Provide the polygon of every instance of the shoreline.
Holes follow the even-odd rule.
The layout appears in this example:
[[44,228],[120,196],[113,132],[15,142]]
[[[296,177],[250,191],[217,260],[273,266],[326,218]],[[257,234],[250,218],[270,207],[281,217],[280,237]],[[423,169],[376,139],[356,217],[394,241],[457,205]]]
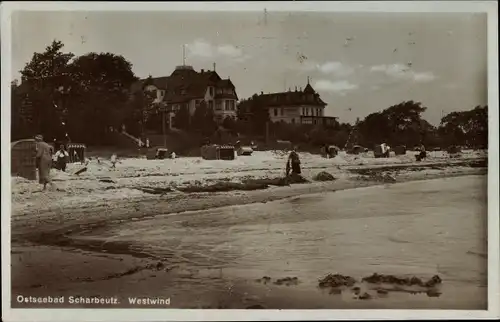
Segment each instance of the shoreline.
[[[89,248],[86,239],[72,239],[83,244],[71,244],[72,235],[81,230],[99,228],[99,225],[118,223],[118,217],[109,216],[111,221],[98,223],[87,217],[88,225],[65,222],[61,230],[45,230],[45,237],[70,234],[66,237],[70,242],[65,245],[43,245],[33,242],[34,235],[19,238],[12,246],[12,306],[16,308],[41,307],[41,304],[22,304],[16,302],[16,296],[66,296],[66,304],[53,304],[48,307],[57,308],[171,308],[212,309],[349,309],[486,309],[485,299],[486,288],[473,289],[466,285],[453,289],[451,293],[464,292],[468,296],[436,297],[404,291],[393,291],[386,295],[380,295],[368,300],[361,300],[349,289],[345,289],[339,294],[328,294],[311,285],[282,286],[276,285],[264,285],[248,279],[235,278],[210,267],[200,270],[188,264],[178,265],[166,258],[153,258],[128,251],[125,244],[122,249],[115,249],[111,239],[106,247],[101,239]],[[379,182],[341,180],[325,184],[307,185],[295,185],[291,187],[280,187],[272,189],[280,194],[269,197],[269,191],[257,191],[245,192],[247,204],[251,202],[266,202],[273,199],[293,198],[298,192],[319,193],[384,185]],[[398,183],[422,180],[472,175],[485,175],[485,169],[474,168],[453,173],[432,174],[417,172],[398,177]],[[118,297],[120,305],[84,304],[67,304],[69,296],[94,297]],[[216,203],[223,207],[235,199],[232,193],[221,193],[214,196],[200,196],[187,202],[197,201],[197,207]],[[128,297],[147,298],[167,297],[172,299],[170,306],[136,305],[128,303]],[[119,217],[122,221],[147,218],[147,214],[132,211]],[[359,287],[376,292],[371,286],[360,283]],[[153,210],[158,212],[163,206],[157,201]],[[143,201],[144,208],[152,201]],[[273,279],[285,276],[275,275]],[[69,233],[68,227],[75,229]]]
[[[71,205],[62,208],[58,206],[36,211],[25,211],[21,214],[11,215],[11,230],[12,242],[25,239],[38,243],[49,236],[62,235],[84,229],[88,229],[129,220],[137,220],[149,218],[153,216],[198,211],[216,208],[257,203],[264,203],[309,194],[326,193],[330,192],[403,182],[443,178],[467,175],[487,174],[487,168],[474,166],[474,164],[481,166],[484,160],[468,160],[454,164],[432,163],[422,164],[418,166],[411,165],[375,166],[358,168],[361,174],[340,178],[333,181],[300,183],[287,186],[270,186],[269,188],[249,191],[237,190],[227,192],[205,193],[185,193],[176,191],[162,195],[147,195],[140,198],[132,198],[126,201],[122,200],[103,200]],[[396,179],[392,182],[385,182],[379,178],[369,177],[364,172],[376,175],[382,173],[391,175]],[[399,169],[415,168],[417,170],[399,174]],[[433,169],[434,172],[420,171],[424,169]],[[101,217],[106,213],[106,218]]]

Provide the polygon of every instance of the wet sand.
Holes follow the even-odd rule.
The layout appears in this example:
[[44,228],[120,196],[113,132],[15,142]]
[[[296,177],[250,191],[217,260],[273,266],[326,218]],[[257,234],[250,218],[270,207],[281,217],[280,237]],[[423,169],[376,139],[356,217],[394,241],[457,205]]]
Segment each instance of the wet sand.
[[[405,298],[411,298],[412,308],[481,308],[486,306],[481,295],[450,301],[445,298],[431,298],[426,295],[401,292],[395,294],[383,295],[371,300],[361,300],[350,289],[333,296],[324,296],[316,289],[299,285],[288,286],[258,283],[253,280],[235,280],[228,278],[218,269],[199,270],[188,266],[179,266],[165,258],[155,258],[130,249],[127,244],[98,242],[73,237],[80,234],[114,224],[153,217],[157,215],[252,203],[261,203],[301,195],[385,184],[362,177],[357,180],[345,179],[329,182],[271,188],[267,190],[210,194],[175,194],[130,201],[121,200],[112,202],[77,205],[73,208],[53,209],[45,212],[16,214],[12,218],[12,307],[36,307],[40,304],[23,304],[16,301],[16,296],[66,296],[66,304],[53,304],[49,307],[159,307],[129,304],[128,298],[145,296],[171,299],[170,308],[366,308],[407,308]],[[453,172],[428,172],[418,171],[397,175],[397,182],[486,173],[484,168],[463,168]],[[91,305],[67,304],[69,296],[85,296],[116,297],[119,304]],[[272,276],[279,279],[285,276]]]

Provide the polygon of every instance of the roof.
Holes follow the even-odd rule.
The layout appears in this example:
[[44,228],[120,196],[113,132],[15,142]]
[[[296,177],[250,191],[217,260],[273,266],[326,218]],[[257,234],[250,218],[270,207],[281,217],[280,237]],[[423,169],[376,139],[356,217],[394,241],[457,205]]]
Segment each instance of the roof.
[[[297,90],[293,91],[273,93],[267,94],[254,95],[250,100],[257,100],[260,105],[267,107],[282,107],[289,106],[310,105],[324,107],[327,105],[314,90],[310,84],[307,84],[304,90]],[[240,103],[244,106],[245,104],[248,100]]]
[[[165,89],[164,101],[171,103],[179,103],[188,101],[194,99],[200,99],[204,98],[208,86],[212,86],[216,89],[235,89],[234,84],[228,79],[221,79],[219,75],[214,71],[203,71],[197,72],[190,66],[177,66],[170,76],[160,77],[155,78],[151,77],[146,78],[139,81],[132,86],[132,91],[136,91],[148,85],[153,85],[159,89]],[[228,94],[222,94],[221,98],[229,98],[238,99],[236,92],[234,95]]]

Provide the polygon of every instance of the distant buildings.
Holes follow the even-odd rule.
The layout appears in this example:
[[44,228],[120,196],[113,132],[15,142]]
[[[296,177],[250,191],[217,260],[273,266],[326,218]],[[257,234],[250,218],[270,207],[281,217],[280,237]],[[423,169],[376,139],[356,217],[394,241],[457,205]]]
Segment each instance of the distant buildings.
[[324,110],[327,104],[321,99],[319,95],[308,82],[305,88],[293,91],[265,94],[262,91],[260,95],[256,94],[247,100],[242,100],[239,105],[241,118],[246,118],[253,113],[252,109],[256,106],[267,109],[271,122],[284,122],[294,124],[301,124],[320,125],[333,126],[336,122],[336,117],[330,117],[324,116]]
[[217,121],[222,122],[227,116],[236,120],[236,103],[238,99],[235,88],[230,79],[223,79],[213,70],[202,70],[199,72],[195,71],[192,66],[182,65],[176,67],[170,76],[143,79],[133,85],[132,92],[141,89],[147,91],[156,91],[156,97],[155,102],[163,105],[174,114],[181,109],[187,109],[192,116],[197,108],[202,102],[206,102],[207,106],[213,110]]

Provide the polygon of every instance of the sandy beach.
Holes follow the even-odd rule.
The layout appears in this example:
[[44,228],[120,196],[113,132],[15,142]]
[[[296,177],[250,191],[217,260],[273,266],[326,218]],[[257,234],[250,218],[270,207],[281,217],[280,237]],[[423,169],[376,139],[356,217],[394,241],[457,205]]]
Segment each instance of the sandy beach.
[[[238,182],[283,176],[284,155],[270,152],[259,152],[248,158],[238,158],[234,161],[203,161],[197,158],[162,160],[123,159],[114,171],[103,161],[90,160],[87,171],[78,176],[72,174],[82,166],[73,163],[67,173],[53,172],[55,187],[42,193],[36,183],[17,178],[12,178],[12,307],[37,307],[37,303],[19,303],[18,297],[65,297],[65,303],[54,303],[53,307],[158,307],[158,304],[139,305],[132,299],[149,298],[170,298],[170,308],[453,308],[483,309],[486,305],[485,287],[449,283],[443,278],[446,294],[459,294],[454,296],[431,296],[428,289],[411,288],[380,290],[380,285],[369,285],[361,281],[369,272],[348,267],[340,274],[353,275],[357,282],[333,295],[317,288],[317,280],[327,274],[338,272],[333,264],[331,269],[305,274],[299,263],[295,263],[294,275],[301,283],[289,284],[276,281],[291,275],[291,270],[263,258],[253,270],[245,257],[231,257],[244,250],[222,250],[238,246],[238,241],[231,242],[229,231],[243,229],[237,236],[248,236],[246,248],[251,249],[255,234],[272,225],[297,233],[295,225],[299,222],[305,235],[309,229],[303,218],[269,213],[265,205],[275,202],[293,203],[294,198],[317,195],[326,200],[332,200],[329,193],[369,193],[363,200],[381,192],[362,192],[371,187],[401,186],[403,190],[406,183],[424,182],[420,190],[433,185],[425,183],[439,178],[468,177],[479,197],[485,194],[486,176],[486,154],[479,151],[470,151],[453,157],[441,152],[431,152],[428,160],[416,163],[412,154],[377,160],[369,155],[340,155],[333,159],[325,159],[314,155],[302,154],[303,174],[308,183],[269,187],[250,191],[232,191],[212,193],[183,193],[183,187],[203,187],[219,182]],[[478,225],[478,238],[468,254],[479,265],[471,269],[482,278],[486,272],[483,238],[480,234],[481,220],[486,221],[485,217],[470,224]],[[383,266],[370,272],[386,274],[413,274],[423,280],[439,274],[439,269],[401,270]],[[71,297],[115,298],[116,303],[100,304],[69,303]],[[382,234],[393,234],[391,226],[400,227],[414,224],[415,219],[407,223],[388,221],[382,216],[378,220]],[[349,200],[357,200],[355,196],[347,195],[338,200],[341,213],[356,213],[349,209]],[[313,208],[305,201],[307,211],[312,210],[309,221],[320,224],[326,215]],[[312,177],[323,171],[333,174],[335,181],[315,182]],[[353,230],[333,215],[335,229]],[[260,274],[264,271],[274,282],[263,283]],[[189,240],[189,236],[198,234],[199,239],[194,245]],[[150,240],[152,231],[162,237]],[[364,301],[363,293],[372,294]],[[210,236],[221,238],[217,243]],[[267,248],[261,244],[260,253]],[[287,208],[283,213],[294,211]],[[456,184],[450,183],[448,190]]]

